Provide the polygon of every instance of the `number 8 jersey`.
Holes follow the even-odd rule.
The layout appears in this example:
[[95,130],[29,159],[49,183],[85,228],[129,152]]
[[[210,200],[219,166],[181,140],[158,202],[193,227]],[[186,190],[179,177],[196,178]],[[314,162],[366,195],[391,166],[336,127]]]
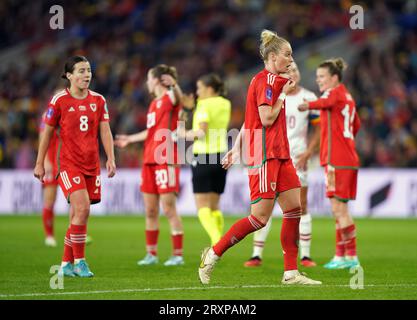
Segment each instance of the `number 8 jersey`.
[[101,95],[89,89],[87,97],[83,99],[79,99],[72,97],[68,90],[66,89],[56,94],[50,101],[45,118],[45,123],[56,128],[58,137],[57,158],[58,173],[63,170],[72,170],[76,169],[86,175],[95,176],[100,174],[99,145],[98,141],[99,127],[100,121],[109,122],[109,116],[105,98]]
[[360,120],[356,110],[355,103],[351,95],[343,84],[339,85],[331,89],[325,91],[319,99],[309,102],[309,109],[321,109],[320,117],[321,125],[320,162],[322,166],[330,165],[335,168],[344,169],[355,169],[359,167],[359,159],[355,147],[355,143],[354,139],[360,127]]

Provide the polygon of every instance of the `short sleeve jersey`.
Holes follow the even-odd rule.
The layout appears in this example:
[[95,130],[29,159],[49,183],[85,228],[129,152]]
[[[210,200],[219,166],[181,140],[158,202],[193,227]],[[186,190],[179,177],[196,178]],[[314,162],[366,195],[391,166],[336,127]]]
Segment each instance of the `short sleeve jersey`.
[[264,69],[253,78],[249,86],[247,95],[243,141],[245,150],[244,155],[244,163],[250,167],[256,167],[261,165],[268,159],[278,159],[285,160],[290,158],[289,147],[287,135],[285,109],[285,102],[277,118],[271,126],[267,127],[263,127],[260,117],[258,108],[263,105],[273,107],[288,79],[275,74],[271,73]]
[[144,146],[144,155],[143,162],[146,164],[176,164],[178,161],[178,150],[177,143],[172,140],[172,134],[177,128],[177,124],[179,117],[180,105],[174,106],[171,98],[168,93],[161,97],[152,101],[149,107],[147,115],[147,128],[148,134]]
[[231,101],[221,96],[216,97],[212,97],[200,100],[197,103],[196,110],[193,117],[193,130],[198,130],[200,127],[200,123],[205,122],[208,126],[208,133],[202,138],[195,140],[193,146],[193,152],[196,154],[205,154],[222,153],[227,151],[227,130],[231,115]]
[[59,142],[57,151],[58,167],[58,172],[66,169],[81,171],[83,174],[92,176],[100,174],[99,147],[99,143],[98,139],[100,122],[109,122],[109,116],[105,98],[101,95],[89,89],[87,97],[83,99],[73,98],[67,88],[56,94],[51,100],[45,118],[45,123],[56,128]]
[[359,159],[355,147],[355,137],[360,127],[360,120],[356,110],[355,102],[351,95],[343,84],[340,84],[332,89],[326,90],[320,98],[314,101],[309,102],[309,109],[321,109],[320,119],[321,125],[320,161],[322,166],[330,165],[336,168],[357,168],[359,165]]
[[[49,144],[47,154],[48,160],[52,163],[54,167],[57,165],[57,157],[56,157],[58,142],[58,136],[57,138],[56,130],[54,130],[54,131]],[[44,112],[42,116],[41,122],[39,128],[39,132],[42,133],[45,127],[46,112]]]

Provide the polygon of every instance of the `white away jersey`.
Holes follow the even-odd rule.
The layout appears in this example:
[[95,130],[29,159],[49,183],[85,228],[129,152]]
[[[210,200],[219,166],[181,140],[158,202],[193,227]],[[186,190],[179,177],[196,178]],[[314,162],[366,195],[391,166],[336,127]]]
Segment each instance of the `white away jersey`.
[[303,103],[305,99],[309,101],[313,101],[317,99],[316,95],[312,92],[302,87],[301,89],[296,95],[287,95],[285,102],[286,113],[287,133],[290,149],[291,157],[294,161],[296,157],[305,152],[307,148],[308,128],[309,123],[315,124],[319,122],[320,111],[312,110],[302,112],[298,111],[298,106]]

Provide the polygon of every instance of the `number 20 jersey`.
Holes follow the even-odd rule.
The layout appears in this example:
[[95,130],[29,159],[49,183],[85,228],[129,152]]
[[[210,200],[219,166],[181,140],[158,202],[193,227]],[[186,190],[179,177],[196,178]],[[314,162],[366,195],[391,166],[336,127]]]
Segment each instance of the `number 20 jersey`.
[[109,122],[109,116],[105,98],[101,95],[89,89],[87,97],[83,99],[73,98],[67,89],[65,89],[54,96],[51,100],[48,107],[45,118],[45,123],[56,128],[59,141],[57,150],[58,156],[58,172],[65,170],[76,170],[86,175],[92,176],[100,174],[99,146],[98,139],[100,121]]
[[355,137],[360,127],[360,120],[356,110],[355,103],[351,95],[342,83],[332,89],[326,90],[320,98],[314,101],[309,102],[309,108],[321,110],[320,118],[321,128],[320,157],[321,166],[330,165],[336,168],[347,169],[354,169],[359,167],[359,159],[355,147]]

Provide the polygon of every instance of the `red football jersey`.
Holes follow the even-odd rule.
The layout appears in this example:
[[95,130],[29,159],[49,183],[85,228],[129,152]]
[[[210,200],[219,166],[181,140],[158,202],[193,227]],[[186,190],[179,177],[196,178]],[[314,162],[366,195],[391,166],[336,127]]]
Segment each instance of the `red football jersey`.
[[152,101],[147,114],[147,127],[148,133],[144,145],[144,157],[143,162],[147,164],[176,164],[178,159],[178,152],[177,143],[172,140],[171,135],[177,128],[177,124],[179,117],[180,105],[174,106],[168,93],[161,97]]
[[244,139],[243,137],[245,152],[245,164],[251,166],[258,166],[268,159],[289,159],[290,157],[286,126],[285,104],[274,123],[269,127],[263,127],[260,117],[258,107],[264,105],[273,106],[281,93],[283,87],[288,80],[264,69],[253,78],[249,86],[246,103],[246,107],[244,129]]
[[58,146],[58,172],[65,169],[72,170],[78,170],[87,175],[100,175],[99,147],[98,139],[99,131],[99,125],[101,121],[109,122],[109,116],[105,98],[101,95],[89,89],[87,97],[83,99],[73,98],[67,89],[65,89],[54,96],[51,100],[45,118],[45,123],[58,128],[56,128],[59,141]]
[[360,127],[360,120],[356,110],[355,103],[351,95],[343,84],[340,84],[332,89],[326,90],[321,97],[317,100],[309,102],[309,109],[321,109],[321,114],[320,116],[321,122],[320,162],[323,167],[328,164],[337,168],[355,168],[359,167],[359,159],[355,147],[355,137]]
[[[48,160],[52,163],[55,168],[57,164],[57,159],[56,155],[58,144],[58,140],[56,132],[56,130],[54,130],[48,147],[47,154]],[[45,126],[46,112],[44,112],[42,116],[42,119],[39,128],[39,132],[43,131]]]

